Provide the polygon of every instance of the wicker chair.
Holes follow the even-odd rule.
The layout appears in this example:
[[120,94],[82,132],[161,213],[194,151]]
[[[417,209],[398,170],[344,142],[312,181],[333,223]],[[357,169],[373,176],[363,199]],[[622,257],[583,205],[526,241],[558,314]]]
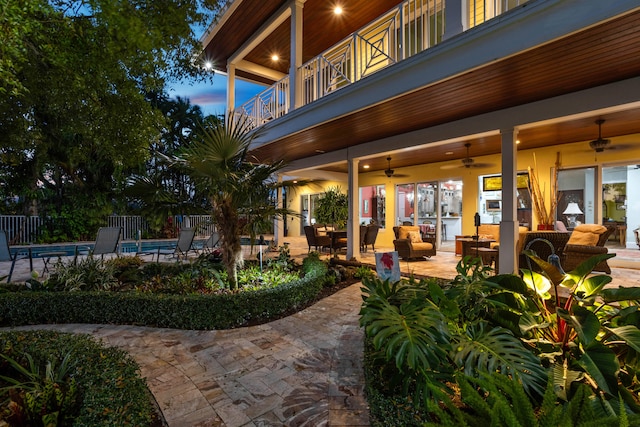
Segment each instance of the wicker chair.
[[422,259],[426,257],[436,256],[436,252],[435,239],[430,237],[422,238],[420,234],[420,228],[417,226],[395,226],[393,228],[396,239],[393,241],[395,249],[401,258],[406,260],[413,259]]
[[[551,231],[531,231],[526,233],[522,246],[522,250],[529,250],[535,252],[538,257],[548,262],[550,254],[555,254],[562,260],[564,251],[566,244],[570,237],[571,232]],[[521,253],[519,257],[519,267],[529,269],[533,271],[542,271],[536,263],[531,261],[527,256]],[[551,243],[552,247],[546,243],[539,239],[543,239]]]
[[[565,247],[562,264],[566,272],[574,269],[585,260],[596,255],[608,253],[608,249],[604,246],[608,238],[615,230],[616,228],[593,224],[583,224],[576,227],[573,231]],[[603,272],[610,274],[611,270],[607,262],[603,261],[596,266],[593,270]]]
[[316,251],[327,248],[331,245],[331,237],[327,235],[318,235],[315,227],[311,226],[304,226],[305,235],[307,240],[308,246],[308,251],[311,252],[311,247],[315,247]]
[[[367,252],[367,246],[370,245],[375,253],[375,244],[379,230],[379,226],[375,224],[370,224],[365,227],[366,232],[364,238],[363,238],[361,234],[362,246],[363,252]],[[362,227],[361,232],[362,234]]]

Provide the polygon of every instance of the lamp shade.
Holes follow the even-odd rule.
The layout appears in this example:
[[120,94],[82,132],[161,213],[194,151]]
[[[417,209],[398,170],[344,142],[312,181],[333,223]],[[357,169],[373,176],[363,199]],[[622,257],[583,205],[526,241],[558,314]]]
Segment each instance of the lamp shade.
[[567,207],[563,213],[565,215],[578,215],[583,214],[583,213],[576,202],[571,202],[569,203],[568,203]]

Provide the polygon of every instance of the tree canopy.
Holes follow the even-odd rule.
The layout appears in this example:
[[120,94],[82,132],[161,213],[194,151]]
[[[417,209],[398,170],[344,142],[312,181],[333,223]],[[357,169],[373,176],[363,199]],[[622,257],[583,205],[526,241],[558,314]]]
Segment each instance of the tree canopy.
[[39,214],[36,201],[48,199],[58,212],[71,203],[92,209],[96,216],[112,211],[112,192],[129,172],[138,171],[148,157],[150,146],[159,142],[168,125],[165,114],[147,97],[151,93],[164,93],[167,79],[206,78],[192,58],[199,50],[199,43],[193,30],[194,25],[208,23],[218,2],[203,0],[187,0],[178,2],[167,0],[93,0],[85,1],[63,0],[0,0],[0,177],[2,198],[19,196],[22,203],[18,208],[24,213]]

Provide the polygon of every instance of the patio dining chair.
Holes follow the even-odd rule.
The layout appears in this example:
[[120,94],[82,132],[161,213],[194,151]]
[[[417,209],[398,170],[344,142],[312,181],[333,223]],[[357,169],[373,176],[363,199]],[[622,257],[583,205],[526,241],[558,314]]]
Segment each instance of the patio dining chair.
[[120,237],[122,233],[122,227],[102,227],[98,229],[96,240],[93,246],[80,245],[76,246],[74,262],[76,260],[78,255],[85,255],[93,257],[93,256],[100,255],[103,259],[105,254],[117,254],[117,251]]
[[179,261],[181,258],[186,259],[189,251],[196,251],[192,248],[196,230],[194,228],[182,228],[179,233],[177,242],[174,246],[167,248],[158,247],[157,252],[157,262],[160,262],[160,255],[164,255],[167,257],[176,257]]
[[[9,241],[7,235],[5,231],[0,230],[0,262],[11,262],[9,273],[7,277],[7,283],[10,283],[15,266],[16,261],[23,259],[29,259],[30,265],[30,270],[33,270],[32,265],[31,251],[29,249],[25,249],[14,254],[11,253],[9,245]],[[1,273],[0,277],[4,277]]]

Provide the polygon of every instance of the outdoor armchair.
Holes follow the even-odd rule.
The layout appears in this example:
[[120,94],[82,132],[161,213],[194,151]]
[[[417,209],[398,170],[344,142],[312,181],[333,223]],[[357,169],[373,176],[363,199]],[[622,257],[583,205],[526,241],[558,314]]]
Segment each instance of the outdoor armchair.
[[[9,245],[9,241],[7,235],[5,231],[0,230],[0,262],[10,262],[9,273],[7,277],[7,283],[11,282],[11,279],[15,266],[16,261],[23,259],[29,259],[30,265],[30,270],[33,270],[32,265],[32,261],[31,252],[29,248],[24,249],[12,254]],[[2,278],[3,273],[0,276]]]
[[[562,260],[564,250],[567,242],[570,236],[570,232],[554,231],[531,231],[526,233],[523,244],[518,246],[525,250],[533,251],[541,259],[548,261],[550,255],[556,255]],[[541,268],[521,251],[519,258],[519,268],[540,272]]]
[[395,249],[398,253],[399,257],[406,260],[411,259],[419,259],[419,258],[435,256],[436,252],[435,239],[431,237],[422,237],[418,226],[395,226],[393,228],[396,239],[393,241]]
[[[604,246],[608,238],[615,230],[615,228],[596,224],[582,224],[575,227],[564,249],[563,260],[562,264],[565,271],[570,271],[574,269],[585,260],[596,255],[608,253],[608,249]],[[610,274],[611,270],[607,262],[603,261],[596,266],[593,270],[603,272]]]

